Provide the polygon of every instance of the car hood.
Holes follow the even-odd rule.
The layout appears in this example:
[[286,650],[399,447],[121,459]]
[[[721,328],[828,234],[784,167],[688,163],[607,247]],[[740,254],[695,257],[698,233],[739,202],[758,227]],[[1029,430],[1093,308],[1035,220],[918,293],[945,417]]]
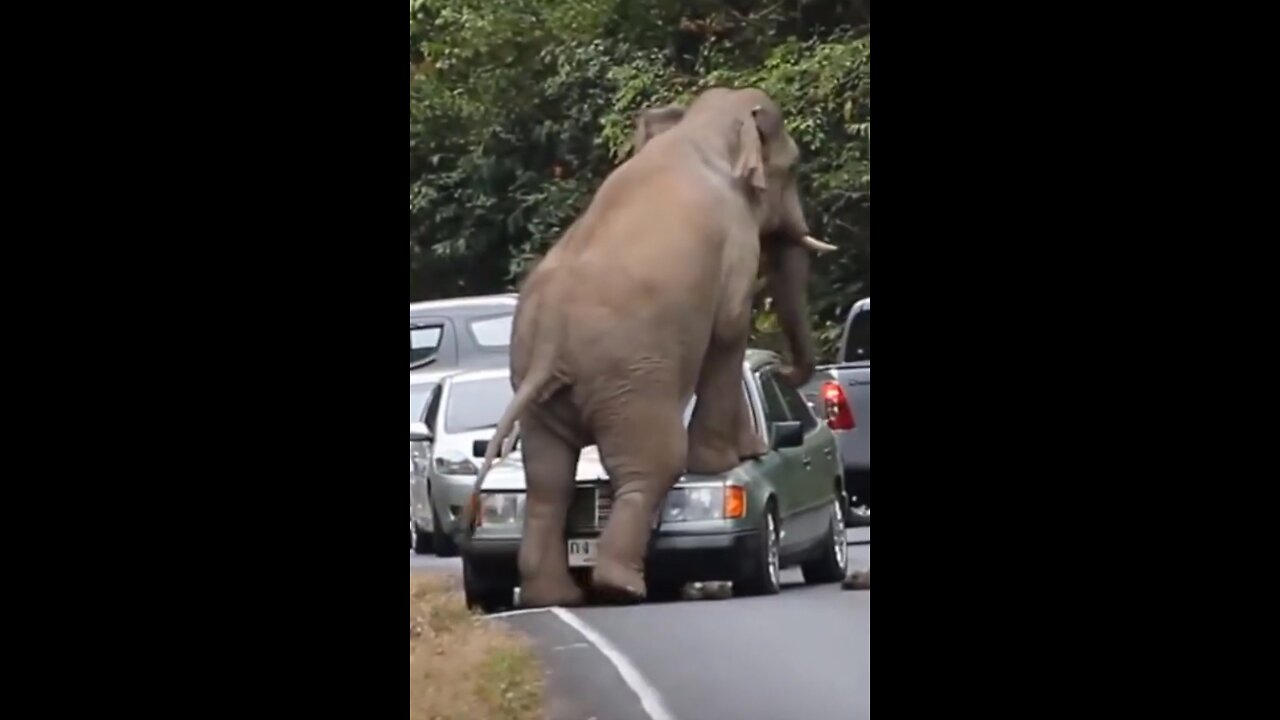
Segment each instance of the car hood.
[[[501,460],[495,462],[485,480],[483,490],[488,491],[523,491],[525,487],[525,478],[522,453],[517,450]],[[597,446],[591,445],[581,451],[575,475],[576,481],[580,483],[589,483],[607,479],[607,474],[602,464]]]
[[[522,453],[518,449],[504,458],[494,463],[485,479],[483,491],[524,491],[526,487]],[[608,475],[602,463],[598,447],[592,444],[581,451],[575,475],[575,481],[580,484],[587,484],[608,480]],[[684,474],[680,479],[680,483],[724,480],[735,472],[731,471],[723,475]]]
[[432,455],[454,459],[468,458],[477,465],[483,460],[483,456],[476,457],[473,453],[473,449],[475,441],[487,441],[491,439],[494,432],[493,428],[484,428],[475,430],[438,435],[433,444]]

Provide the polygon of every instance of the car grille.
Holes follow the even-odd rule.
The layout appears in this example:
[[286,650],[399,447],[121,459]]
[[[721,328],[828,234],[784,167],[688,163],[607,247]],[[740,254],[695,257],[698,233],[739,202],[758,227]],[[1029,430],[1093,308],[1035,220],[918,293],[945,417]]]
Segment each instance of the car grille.
[[569,514],[569,530],[576,533],[586,532],[597,533],[601,531],[609,519],[612,503],[612,486],[606,482],[587,486],[580,485],[575,488],[573,499]]

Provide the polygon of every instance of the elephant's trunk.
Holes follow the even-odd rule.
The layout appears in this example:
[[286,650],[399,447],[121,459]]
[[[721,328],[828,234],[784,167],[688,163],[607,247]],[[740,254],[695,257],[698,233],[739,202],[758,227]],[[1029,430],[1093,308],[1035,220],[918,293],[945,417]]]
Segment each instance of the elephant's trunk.
[[807,285],[810,269],[810,251],[804,243],[782,240],[774,243],[768,254],[769,284],[779,325],[788,343],[791,354],[791,365],[782,371],[783,380],[792,387],[798,388],[808,382],[814,372],[815,358],[814,345],[808,316],[807,297]]

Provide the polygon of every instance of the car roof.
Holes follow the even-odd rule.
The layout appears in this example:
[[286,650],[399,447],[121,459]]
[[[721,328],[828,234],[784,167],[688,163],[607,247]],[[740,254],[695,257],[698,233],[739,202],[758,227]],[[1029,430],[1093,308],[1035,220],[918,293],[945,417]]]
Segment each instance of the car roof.
[[410,303],[410,313],[445,310],[452,308],[459,308],[493,306],[514,306],[519,296],[514,293],[503,293],[499,294],[433,300]]
[[510,372],[508,368],[490,368],[486,369],[465,370],[458,372],[449,376],[448,380],[451,385],[463,382],[485,380],[489,380],[509,377]]
[[438,383],[448,376],[459,372],[458,368],[455,367],[438,370],[419,370],[410,374],[410,386],[432,383]]

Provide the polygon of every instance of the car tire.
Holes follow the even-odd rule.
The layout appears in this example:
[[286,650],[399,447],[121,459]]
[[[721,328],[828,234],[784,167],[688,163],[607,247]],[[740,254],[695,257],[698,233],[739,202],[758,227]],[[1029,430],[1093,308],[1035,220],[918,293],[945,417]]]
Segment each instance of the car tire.
[[749,596],[772,595],[780,592],[780,539],[779,530],[772,502],[769,502],[760,520],[759,541],[756,547],[751,550],[752,556],[748,558],[746,572],[734,584],[734,594]]
[[434,547],[436,555],[443,558],[457,557],[460,553],[459,545],[451,535],[443,529],[445,527],[440,520],[435,506],[433,501],[431,508],[434,530]]
[[647,582],[647,587],[646,602],[667,603],[681,601],[684,583],[665,581]]
[[433,533],[429,533],[422,530],[415,522],[411,521],[411,548],[416,555],[427,555],[431,553],[433,549]]
[[802,573],[807,584],[821,584],[841,582],[847,576],[848,566],[848,550],[845,531],[844,504],[843,498],[837,497],[831,504],[829,531],[823,543],[820,556],[801,565]]
[[514,608],[515,587],[491,583],[473,569],[470,563],[463,559],[463,573],[464,589],[466,604],[469,609],[486,613],[493,613],[508,610]]

